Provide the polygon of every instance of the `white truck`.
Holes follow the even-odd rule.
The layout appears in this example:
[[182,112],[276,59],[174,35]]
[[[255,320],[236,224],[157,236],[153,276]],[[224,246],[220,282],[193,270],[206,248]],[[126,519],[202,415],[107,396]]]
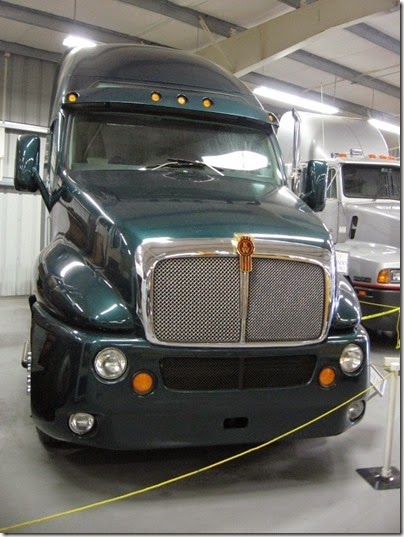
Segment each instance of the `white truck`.
[[282,115],[277,135],[284,157],[290,188],[303,199],[309,199],[312,188],[311,179],[307,174],[309,161],[325,161],[328,166],[324,204],[318,215],[331,233],[337,252],[348,253],[345,274],[353,286],[359,298],[365,327],[372,330],[398,331],[399,325],[400,282],[400,162],[394,157],[388,155],[388,147],[380,131],[367,121],[362,119],[321,115],[293,110]]

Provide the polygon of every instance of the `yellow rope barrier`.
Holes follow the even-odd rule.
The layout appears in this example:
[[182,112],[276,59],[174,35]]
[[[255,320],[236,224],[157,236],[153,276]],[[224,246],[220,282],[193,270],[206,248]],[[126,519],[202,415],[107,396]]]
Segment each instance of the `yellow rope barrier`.
[[400,307],[398,307],[387,311],[369,315],[362,317],[362,320],[367,320],[376,318],[391,314],[398,312],[400,312]]
[[[259,445],[236,454],[201,468],[161,482],[132,492],[65,511],[24,522],[8,526],[0,529],[0,533],[4,533],[24,527],[45,522],[66,516],[75,514],[123,500],[155,490],[194,476],[230,462],[262,449],[307,427],[328,416],[374,388],[374,383],[367,388],[346,401],[317,417],[293,429]],[[382,378],[377,384],[385,381],[392,373],[389,373],[386,377]]]
[[389,308],[388,310],[378,313],[362,317],[362,321],[364,321],[380,317],[398,312],[396,327],[397,342],[396,343],[396,349],[400,349],[400,307],[389,306],[382,304],[378,304],[362,301],[360,301],[361,304],[365,304],[380,307]]

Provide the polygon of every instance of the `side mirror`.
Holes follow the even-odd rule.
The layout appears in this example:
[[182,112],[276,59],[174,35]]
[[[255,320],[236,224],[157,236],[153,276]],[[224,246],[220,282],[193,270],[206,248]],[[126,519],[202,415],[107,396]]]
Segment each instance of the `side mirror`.
[[37,135],[23,135],[18,137],[17,143],[15,164],[14,185],[17,191],[28,191],[33,192],[37,191],[39,187],[38,183],[39,171],[40,140]]
[[326,161],[312,160],[308,162],[302,181],[301,198],[306,202],[313,211],[318,212],[323,210],[326,202],[327,182],[327,178],[328,166]]

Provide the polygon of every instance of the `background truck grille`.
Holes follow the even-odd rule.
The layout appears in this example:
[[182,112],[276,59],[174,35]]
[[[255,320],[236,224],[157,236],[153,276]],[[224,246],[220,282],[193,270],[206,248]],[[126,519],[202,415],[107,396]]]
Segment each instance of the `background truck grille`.
[[[240,281],[239,259],[234,256],[191,256],[164,258],[155,265],[152,282],[152,322],[156,340],[166,343],[193,344],[204,344],[239,343],[241,338]],[[317,264],[280,258],[253,258],[253,268],[249,276],[249,292],[245,336],[245,343],[286,342],[310,341],[320,338],[324,325],[324,312],[326,295],[324,269]]]
[[289,387],[303,385],[310,382],[316,363],[316,356],[281,356],[233,358],[163,358],[160,363],[161,372],[164,384],[168,389],[182,391],[203,391]]

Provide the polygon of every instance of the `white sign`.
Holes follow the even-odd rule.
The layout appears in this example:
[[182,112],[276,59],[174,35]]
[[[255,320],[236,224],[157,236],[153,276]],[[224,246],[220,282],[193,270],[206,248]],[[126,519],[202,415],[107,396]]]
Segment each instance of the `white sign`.
[[343,274],[346,275],[348,274],[348,264],[349,256],[348,252],[336,251],[336,255],[337,269],[338,272]]
[[383,397],[385,390],[386,384],[386,380],[382,373],[372,364],[370,366],[370,383],[373,387],[376,393],[371,394],[374,395],[379,394],[379,396]]

